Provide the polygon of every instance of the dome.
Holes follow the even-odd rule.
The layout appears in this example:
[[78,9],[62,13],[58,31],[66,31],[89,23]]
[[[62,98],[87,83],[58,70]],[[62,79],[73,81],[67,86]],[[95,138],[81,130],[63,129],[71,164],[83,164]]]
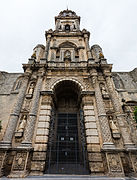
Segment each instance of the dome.
[[70,18],[74,19],[78,19],[80,22],[80,16],[77,16],[77,15],[74,11],[70,10],[66,9],[68,10],[64,10],[60,12],[58,16],[55,17],[55,21],[58,19],[70,19]]
[[59,17],[78,17],[75,12],[67,9],[68,10],[61,11],[58,16]]

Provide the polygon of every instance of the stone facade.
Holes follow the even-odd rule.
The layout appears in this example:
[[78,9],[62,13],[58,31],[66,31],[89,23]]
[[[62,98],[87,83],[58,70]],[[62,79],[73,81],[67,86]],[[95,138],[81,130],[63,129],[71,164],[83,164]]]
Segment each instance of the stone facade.
[[[108,64],[103,54],[101,46],[95,45],[90,48],[89,41],[90,34],[86,29],[80,30],[80,18],[75,12],[68,10],[63,10],[55,19],[55,30],[51,29],[45,32],[46,40],[46,46],[42,45],[37,45],[34,49],[33,53],[27,64],[23,64],[24,73],[14,73],[0,72],[0,116],[2,128],[0,135],[0,176],[17,177],[25,177],[29,175],[43,175],[47,166],[47,160],[49,157],[49,153],[48,149],[51,143],[54,126],[56,123],[56,113],[60,111],[81,112],[78,123],[80,141],[85,145],[85,151],[87,155],[86,161],[88,172],[92,175],[122,176],[137,175],[137,130],[133,112],[137,102],[137,68],[130,72],[112,72],[112,64]],[[65,96],[70,97],[70,101],[61,101],[61,93],[66,93]],[[71,92],[71,96],[67,95]]]

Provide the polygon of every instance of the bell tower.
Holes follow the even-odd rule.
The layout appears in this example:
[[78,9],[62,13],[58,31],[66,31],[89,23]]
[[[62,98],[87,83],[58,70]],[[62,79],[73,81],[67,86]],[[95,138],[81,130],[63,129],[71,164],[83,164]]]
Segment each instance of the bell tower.
[[55,30],[56,30],[60,32],[76,32],[80,30],[80,17],[76,15],[77,14],[73,11],[66,9],[68,10],[61,11],[58,16],[55,17],[55,27],[56,25]]

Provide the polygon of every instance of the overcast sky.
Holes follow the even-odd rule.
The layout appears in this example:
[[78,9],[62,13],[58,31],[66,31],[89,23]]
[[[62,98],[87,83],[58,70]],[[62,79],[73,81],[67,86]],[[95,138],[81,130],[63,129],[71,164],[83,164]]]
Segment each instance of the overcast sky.
[[98,44],[102,47],[104,54],[108,61],[108,63],[113,63],[113,71],[130,71],[137,67],[137,0],[1,0],[0,5],[0,71],[15,72],[23,72],[22,67],[22,63],[27,63],[29,58],[32,54],[33,48],[38,44],[45,44],[45,31],[51,28],[54,29],[54,16],[58,16],[59,12],[67,8],[68,4],[68,8],[76,12],[81,18],[81,31],[84,27],[91,33],[90,38],[90,45]]

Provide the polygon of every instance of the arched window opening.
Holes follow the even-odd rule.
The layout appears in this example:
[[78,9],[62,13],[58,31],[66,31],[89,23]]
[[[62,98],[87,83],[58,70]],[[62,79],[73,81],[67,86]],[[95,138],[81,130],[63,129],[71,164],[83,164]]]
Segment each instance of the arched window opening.
[[66,25],[65,26],[65,31],[69,32],[70,30],[70,25],[68,24]]

